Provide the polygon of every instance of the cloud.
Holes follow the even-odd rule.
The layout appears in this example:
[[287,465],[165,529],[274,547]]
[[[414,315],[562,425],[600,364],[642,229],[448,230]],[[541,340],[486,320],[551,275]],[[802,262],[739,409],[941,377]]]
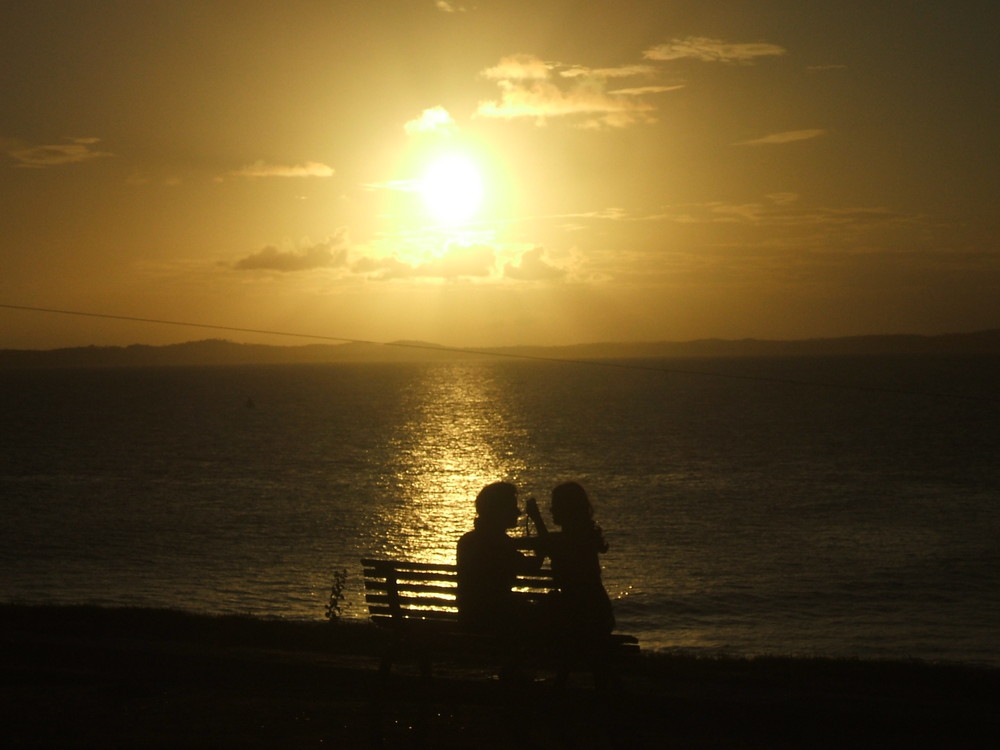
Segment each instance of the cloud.
[[[655,121],[653,106],[640,99],[634,89],[617,94],[605,91],[606,76],[596,69],[571,68],[569,76],[554,76],[553,71],[559,66],[544,61],[534,56],[521,54],[501,59],[499,64],[483,71],[483,76],[496,81],[501,93],[499,101],[481,101],[476,114],[482,117],[507,119],[533,118],[541,125],[549,118],[571,117],[581,121],[583,127],[624,127],[638,123]],[[645,67],[629,68],[631,75]],[[608,71],[620,71],[625,69],[603,69],[604,73]],[[649,90],[642,93],[660,93]]]
[[259,160],[231,173],[233,176],[253,178],[272,177],[331,177],[335,172],[332,168],[324,164],[316,162],[307,162],[303,164],[293,166],[271,165],[266,164]]
[[454,278],[462,276],[473,277],[482,277],[489,276],[495,266],[496,260],[494,249],[481,243],[471,245],[453,245],[448,247],[444,255],[434,259],[417,267],[417,275],[447,278]]
[[465,12],[467,9],[463,4],[447,0],[435,0],[434,4],[437,9],[449,13]]
[[608,92],[611,96],[640,96],[650,94],[662,93],[679,89],[684,88],[684,84],[669,86],[650,86],[636,87],[613,90]]
[[442,255],[420,263],[408,264],[395,257],[377,259],[368,257],[361,259],[352,266],[351,270],[357,274],[370,274],[371,279],[380,280],[426,278],[453,279],[466,277],[479,278],[491,276],[496,266],[496,253],[492,247],[482,244],[466,245],[455,243],[447,246]]
[[624,208],[616,207],[610,207],[586,212],[569,214],[565,215],[566,218],[577,219],[596,219],[618,221],[632,218]]
[[515,80],[519,81],[528,80],[544,80],[550,78],[552,66],[533,55],[525,54],[517,54],[502,58],[498,64],[483,71],[482,75],[486,78],[493,80]]
[[653,74],[656,69],[649,65],[638,64],[636,65],[627,65],[610,68],[589,68],[582,66],[573,66],[559,72],[559,75],[566,78],[585,77],[611,78],[630,77]]
[[717,202],[672,207],[655,218],[676,223],[691,224],[750,224],[763,227],[839,227],[859,229],[890,224],[912,223],[915,219],[881,207],[826,208],[822,207],[809,208],[800,206],[800,196],[794,192],[768,194],[763,201],[736,204]]
[[300,249],[283,251],[273,246],[268,246],[236,262],[233,267],[238,270],[267,270],[283,272],[294,272],[341,266],[345,265],[347,258],[347,240],[345,231],[322,242],[310,245]]
[[413,266],[406,264],[394,257],[384,258],[376,258],[365,256],[352,264],[351,271],[356,274],[369,276],[372,280],[388,280],[398,278],[408,278],[412,277]]
[[778,145],[805,140],[812,139],[824,135],[827,131],[823,129],[809,129],[805,130],[789,131],[769,135],[756,139],[736,143],[735,145],[755,146],[766,145]]
[[659,61],[667,61],[683,59],[692,59],[708,62],[739,63],[750,63],[756,58],[782,55],[786,53],[785,49],[777,45],[766,43],[727,43],[721,40],[704,37],[689,37],[685,39],[676,39],[646,50],[642,55],[647,59]]
[[423,111],[419,117],[404,124],[404,128],[407,133],[412,135],[423,134],[437,134],[450,136],[457,132],[458,128],[454,120],[444,107],[437,106]]
[[93,147],[101,139],[93,138],[73,138],[64,144],[46,145],[26,147],[15,146],[8,151],[9,155],[18,162],[16,166],[28,168],[45,168],[83,162],[99,158],[114,156],[110,153],[97,150]]
[[773,203],[780,206],[789,205],[798,202],[800,196],[796,193],[792,192],[780,192],[766,195],[765,197]]
[[567,271],[546,262],[543,257],[544,251],[542,247],[536,247],[523,252],[519,263],[507,263],[504,267],[504,275],[508,278],[521,281],[544,281],[560,279],[566,275]]
[[482,282],[523,281],[558,281],[568,277],[570,270],[547,260],[542,247],[516,248],[511,246],[499,248],[480,242],[448,242],[438,254],[426,248],[407,254],[406,250],[397,250],[388,255],[366,254],[363,248],[355,246],[356,258],[347,263],[346,232],[340,237],[299,250],[285,251],[269,246],[238,262],[234,267],[241,270],[300,271],[324,267],[342,267],[356,278],[362,277],[371,282],[432,280],[454,282],[465,280]]

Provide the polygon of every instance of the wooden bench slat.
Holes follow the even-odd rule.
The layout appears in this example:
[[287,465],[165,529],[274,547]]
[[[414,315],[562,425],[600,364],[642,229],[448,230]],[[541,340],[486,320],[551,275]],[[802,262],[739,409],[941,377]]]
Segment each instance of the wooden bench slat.
[[[395,585],[396,590],[401,591],[436,593],[441,595],[454,597],[457,591],[457,587],[453,581],[450,585],[442,585],[447,582],[427,583],[417,583],[401,582],[397,581]],[[368,591],[385,591],[388,587],[388,583],[381,581],[365,581],[364,587]]]
[[365,601],[369,604],[386,604],[394,603],[404,610],[416,607],[428,607],[432,606],[457,612],[457,604],[454,598],[397,595],[395,597],[386,593],[370,593],[365,595]]
[[[395,598],[401,606],[406,606],[410,603],[433,603],[457,605],[457,597],[455,589],[447,590],[428,588],[411,588],[402,586],[391,592],[383,587],[373,586],[365,586],[365,592],[366,601],[380,601],[387,597]],[[549,590],[537,591],[522,591],[511,592],[515,601],[536,602],[548,601],[553,593]],[[373,597],[381,597],[377,600]]]
[[[457,584],[457,574],[442,574],[426,573],[410,574],[401,572],[394,575],[369,574],[366,570],[365,582],[374,585],[387,585],[389,581],[393,581],[399,586],[407,583],[426,582],[451,583],[452,587]],[[551,575],[522,575],[515,578],[514,588],[536,589],[541,588],[554,588],[554,581]]]
[[[425,580],[425,579],[442,580],[455,580],[457,575],[457,566],[453,564],[423,563],[396,561],[387,561],[366,559],[362,561],[366,577]],[[518,580],[544,582],[551,583],[553,579],[551,570],[544,568],[536,571],[528,571],[522,572],[517,575]]]
[[361,561],[363,566],[379,570],[411,570],[422,571],[435,570],[442,571],[457,572],[457,567],[455,564],[443,563],[431,563],[396,560],[383,560],[366,558]]
[[421,587],[444,591],[457,591],[457,581],[456,577],[446,578],[429,578],[413,579],[402,577],[393,579],[366,578],[365,583],[367,588],[386,588],[391,587],[399,589],[404,588],[417,588]]
[[[394,581],[397,586],[409,585],[415,583],[421,583],[434,582],[452,584],[447,588],[454,588],[457,584],[457,574],[437,573],[411,573],[398,572],[394,575],[374,574],[365,571],[365,582],[368,587],[386,586],[390,581]],[[551,575],[539,575],[523,575],[515,578],[514,589],[553,589],[555,585]]]
[[[417,606],[436,606],[440,608],[447,608],[457,612],[457,601],[454,596],[442,596],[414,594],[408,590],[402,590],[394,595],[388,593],[381,589],[375,589],[373,593],[365,593],[365,603],[387,604],[391,601],[396,601],[403,610]],[[542,602],[548,600],[550,592],[514,592],[515,600],[529,602]]]

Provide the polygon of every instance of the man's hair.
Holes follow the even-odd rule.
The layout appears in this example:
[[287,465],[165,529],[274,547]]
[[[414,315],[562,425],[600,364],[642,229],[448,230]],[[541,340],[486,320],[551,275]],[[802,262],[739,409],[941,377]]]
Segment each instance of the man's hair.
[[492,516],[507,510],[512,502],[516,502],[517,490],[514,484],[507,482],[495,482],[485,486],[478,494],[475,503],[476,513],[481,516]]

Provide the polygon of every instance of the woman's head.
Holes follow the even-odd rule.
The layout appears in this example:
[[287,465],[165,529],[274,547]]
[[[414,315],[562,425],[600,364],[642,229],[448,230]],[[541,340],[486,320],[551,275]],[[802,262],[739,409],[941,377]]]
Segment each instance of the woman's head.
[[478,494],[475,503],[478,524],[494,528],[505,529],[515,527],[518,521],[519,513],[517,502],[517,487],[510,482],[495,482],[485,486]]
[[557,525],[564,527],[574,527],[587,526],[591,524],[593,512],[589,498],[585,490],[579,483],[570,481],[560,484],[552,490],[552,498],[551,509],[553,520]]

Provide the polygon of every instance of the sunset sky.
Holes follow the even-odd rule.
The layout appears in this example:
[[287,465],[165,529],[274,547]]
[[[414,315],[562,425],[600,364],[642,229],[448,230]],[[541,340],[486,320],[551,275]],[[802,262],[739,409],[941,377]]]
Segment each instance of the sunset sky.
[[[736,338],[804,338],[879,333],[946,333],[1000,327],[1000,195],[999,3],[982,0],[721,0],[530,0],[281,0],[3,0],[0,4],[0,304],[374,341],[419,340],[462,346]],[[212,336],[280,344],[306,341],[0,307],[0,349],[177,342]]]

